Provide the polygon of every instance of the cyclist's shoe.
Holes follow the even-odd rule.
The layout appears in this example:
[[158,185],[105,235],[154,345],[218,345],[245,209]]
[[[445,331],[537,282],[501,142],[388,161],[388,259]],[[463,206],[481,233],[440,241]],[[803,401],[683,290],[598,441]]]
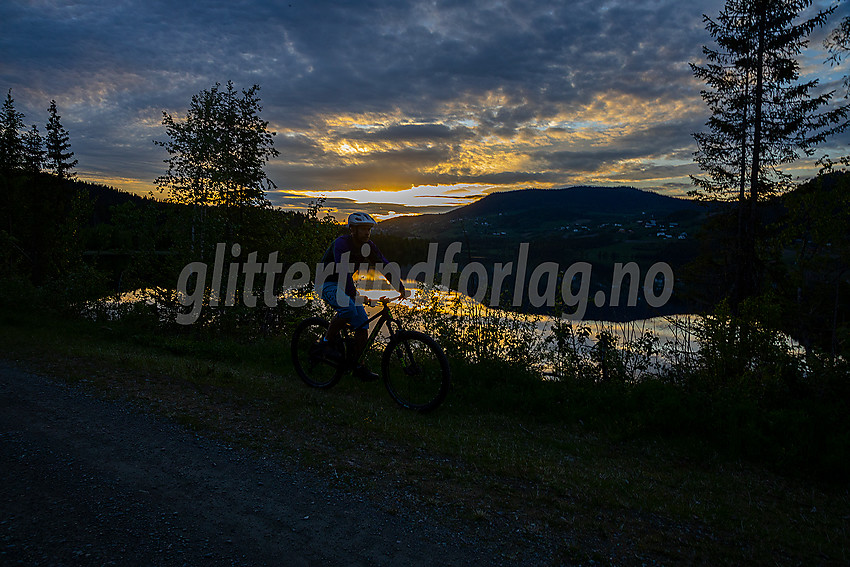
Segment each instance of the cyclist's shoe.
[[369,370],[367,366],[363,364],[361,364],[354,368],[353,373],[357,378],[364,382],[368,382],[373,381],[380,379],[380,376],[376,373]]
[[327,341],[319,341],[310,348],[310,355],[313,357],[322,359],[334,363],[338,363],[342,361],[343,355],[335,348],[331,342]]

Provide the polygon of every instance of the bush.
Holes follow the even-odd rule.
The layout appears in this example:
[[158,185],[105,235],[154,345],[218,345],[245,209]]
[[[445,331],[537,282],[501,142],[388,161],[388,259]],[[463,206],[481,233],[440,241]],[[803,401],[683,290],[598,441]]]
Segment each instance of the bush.
[[693,353],[686,371],[676,374],[686,382],[685,386],[695,391],[702,391],[714,395],[725,395],[730,394],[734,397],[757,398],[768,396],[785,396],[801,381],[803,374],[803,358],[793,349],[789,338],[780,331],[776,321],[778,317],[777,304],[770,296],[748,300],[742,303],[737,314],[733,314],[727,302],[723,300],[712,313],[697,318],[693,332],[699,343],[699,349]]
[[86,303],[101,299],[107,295],[109,290],[107,278],[104,274],[85,262],[78,262],[60,274],[49,279],[43,287],[44,296],[51,306],[63,313],[73,315],[82,315],[86,310]]

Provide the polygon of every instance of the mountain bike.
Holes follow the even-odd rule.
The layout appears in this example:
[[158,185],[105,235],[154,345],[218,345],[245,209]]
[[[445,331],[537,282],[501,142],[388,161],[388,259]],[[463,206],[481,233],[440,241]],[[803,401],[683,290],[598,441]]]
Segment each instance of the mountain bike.
[[388,304],[393,300],[383,297],[378,301],[382,306],[381,310],[369,318],[369,323],[378,320],[369,335],[365,349],[355,360],[351,355],[354,349],[353,330],[348,324],[341,331],[335,346],[340,358],[331,358],[320,354],[319,344],[329,326],[328,320],[318,317],[311,317],[300,322],[294,331],[291,342],[291,351],[294,367],[300,378],[310,387],[327,389],[337,384],[344,374],[355,367],[364,353],[369,352],[381,329],[386,327],[389,338],[382,355],[381,366],[384,385],[393,399],[404,408],[425,412],[435,409],[444,401],[450,387],[451,378],[449,364],[443,349],[433,338],[422,332],[403,329],[400,322],[393,315]]

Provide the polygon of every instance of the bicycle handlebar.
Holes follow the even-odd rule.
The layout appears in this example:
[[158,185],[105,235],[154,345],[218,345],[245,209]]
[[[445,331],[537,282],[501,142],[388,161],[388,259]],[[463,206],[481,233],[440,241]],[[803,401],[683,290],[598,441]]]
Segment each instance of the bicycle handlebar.
[[364,296],[364,303],[369,306],[374,306],[379,303],[384,306],[386,306],[390,303],[402,299],[404,299],[408,296],[400,294],[395,297],[391,298],[384,296],[376,300]]

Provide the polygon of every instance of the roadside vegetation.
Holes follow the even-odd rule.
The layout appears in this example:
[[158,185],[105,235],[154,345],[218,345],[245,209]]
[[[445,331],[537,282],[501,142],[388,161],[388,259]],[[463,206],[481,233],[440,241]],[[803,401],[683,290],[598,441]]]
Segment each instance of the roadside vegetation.
[[[89,311],[87,317],[70,317],[53,309],[46,298],[31,303],[13,302],[7,293],[0,319],[0,356],[16,365],[85,387],[99,395],[132,402],[200,432],[312,470],[329,482],[368,494],[394,492],[404,495],[398,506],[430,506],[450,521],[497,539],[510,532],[513,536],[500,542],[507,555],[520,553],[529,540],[551,546],[557,560],[621,564],[627,560],[712,564],[810,562],[837,564],[847,561],[846,536],[850,499],[842,472],[847,460],[833,451],[831,463],[794,440],[830,412],[811,398],[790,409],[759,402],[768,390],[738,384],[695,389],[659,378],[602,382],[598,362],[582,359],[588,368],[573,379],[541,380],[537,369],[520,361],[521,344],[506,345],[504,328],[490,329],[500,337],[481,338],[475,353],[467,351],[468,341],[453,342],[447,332],[467,332],[452,323],[452,313],[417,312],[445,328],[440,337],[450,354],[456,385],[445,404],[434,414],[422,415],[398,409],[379,384],[363,384],[347,378],[331,391],[313,391],[298,380],[290,365],[287,329],[304,314],[284,307],[265,331],[232,313],[215,327],[163,325],[156,308],[142,303],[125,305],[117,319],[113,310]],[[841,446],[841,429],[808,436],[822,448]],[[505,360],[497,351],[517,347],[517,357]],[[818,467],[802,462],[803,452],[821,461]],[[802,431],[782,430],[783,410],[788,421]],[[31,289],[25,297],[40,297]]]

